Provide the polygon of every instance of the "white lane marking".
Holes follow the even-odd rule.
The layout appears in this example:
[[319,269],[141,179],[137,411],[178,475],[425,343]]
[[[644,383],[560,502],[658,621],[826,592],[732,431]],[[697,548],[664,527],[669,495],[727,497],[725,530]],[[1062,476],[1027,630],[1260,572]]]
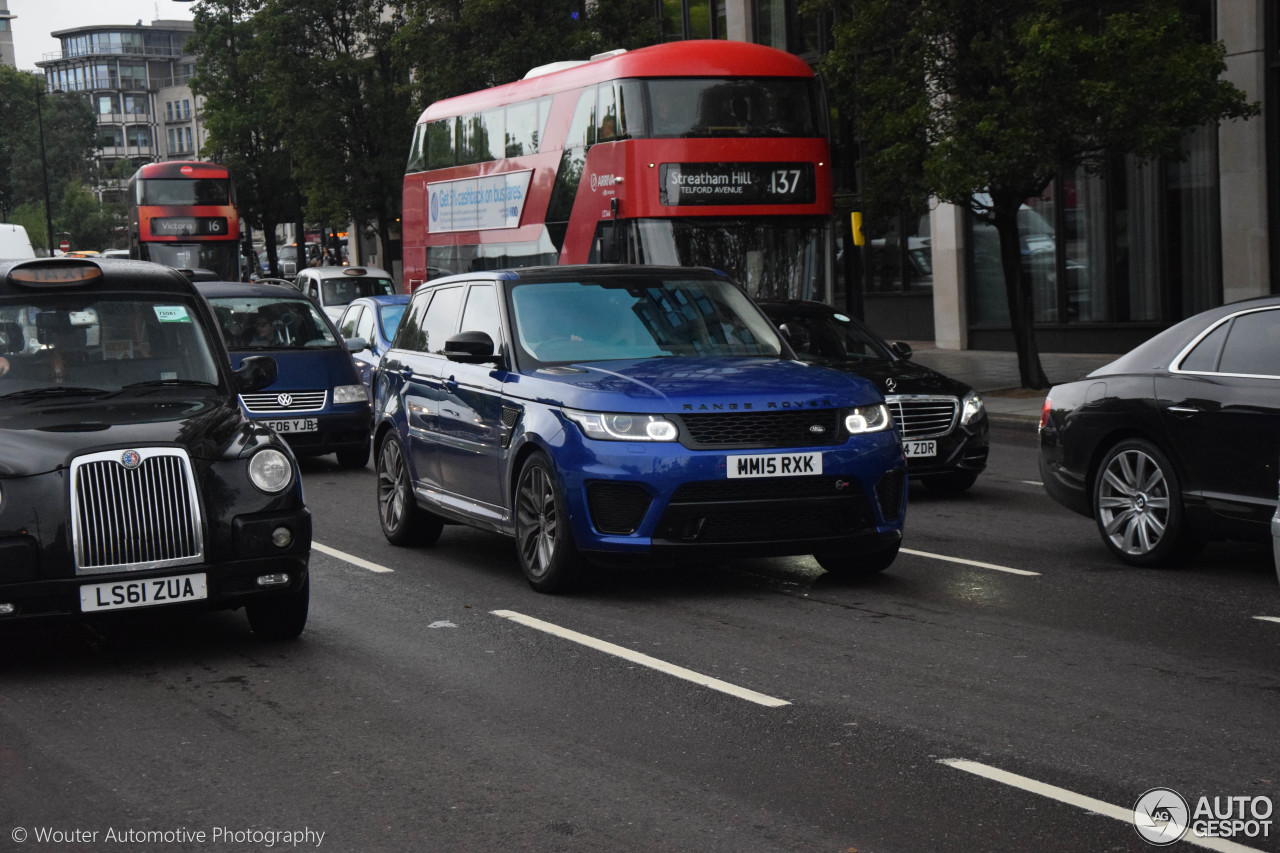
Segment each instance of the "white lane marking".
[[395,570],[371,562],[361,558],[316,542],[312,541],[312,549],[337,558],[373,572],[382,573],[390,573]]
[[492,614],[524,625],[589,647],[691,682],[752,702],[769,707],[790,706],[790,702],[722,681],[626,648],[573,631],[539,619],[508,610],[494,610]]
[[[1094,812],[1133,825],[1133,810],[1120,807],[1055,786],[976,762],[960,759],[939,759],[939,763],[1077,807],[1084,810]],[[1181,841],[1224,853],[1261,853],[1261,851],[1222,838],[1202,838],[1189,831]]]
[[1252,617],[1258,620],[1265,621],[1280,623],[1280,617],[1270,616],[1256,616]]
[[900,553],[962,564],[979,568],[989,569],[1024,576],[1040,576],[1040,573],[1031,571],[1012,568],[984,562],[965,559],[909,549],[901,548]]
[[1040,487],[1044,486],[1042,481],[1022,480],[1020,479],[1019,483]]

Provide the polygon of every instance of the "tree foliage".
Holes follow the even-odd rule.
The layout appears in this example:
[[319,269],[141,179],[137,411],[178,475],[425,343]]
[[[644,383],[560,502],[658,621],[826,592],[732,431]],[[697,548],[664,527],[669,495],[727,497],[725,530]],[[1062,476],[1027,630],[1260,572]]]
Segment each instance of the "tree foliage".
[[62,217],[59,202],[70,189],[91,184],[96,130],[95,117],[87,101],[79,95],[46,93],[43,76],[15,70],[0,64],[0,113],[6,119],[0,123],[0,213],[7,220],[21,210],[40,208],[35,222],[25,221],[33,243],[41,247],[48,245],[43,211],[45,200],[44,170],[42,166],[40,124],[44,126],[44,152],[47,165],[50,206],[55,232],[70,231],[73,244],[84,244],[79,236]]
[[872,221],[883,221],[930,197],[961,205],[995,226],[1000,236],[1002,265],[1023,386],[1037,388],[1048,385],[1035,347],[1029,286],[1023,279],[1016,214],[1024,199],[1039,195],[1065,167],[1099,168],[1109,153],[1128,152],[1144,157],[1180,157],[1184,136],[1202,124],[1253,116],[1258,111],[1237,88],[1219,77],[1225,69],[1223,45],[1204,39],[1180,0],[854,0],[823,0],[816,5],[836,11],[835,48],[824,60],[824,69],[842,109],[852,110],[862,152],[863,202]]

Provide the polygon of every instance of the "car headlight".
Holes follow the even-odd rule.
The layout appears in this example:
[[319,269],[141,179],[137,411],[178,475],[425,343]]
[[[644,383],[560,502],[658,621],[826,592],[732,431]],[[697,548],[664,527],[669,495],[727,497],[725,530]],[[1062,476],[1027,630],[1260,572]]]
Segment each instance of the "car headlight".
[[630,441],[675,441],[678,437],[678,430],[674,423],[660,416],[654,415],[580,412],[566,409],[564,414],[581,428],[588,437],[601,440]]
[[334,387],[333,400],[335,404],[344,404],[368,402],[368,394],[363,384],[358,384],[354,385],[346,385],[338,386]]
[[844,417],[844,425],[847,432],[851,435],[856,435],[877,432],[892,428],[893,423],[885,404],[857,407],[846,411]]
[[974,420],[984,413],[985,406],[981,396],[974,392],[969,392],[965,397],[962,405],[961,424],[967,426]]
[[256,453],[249,461],[249,473],[252,483],[261,490],[268,493],[277,493],[288,487],[293,479],[293,466],[288,456],[280,451],[272,448],[267,448]]

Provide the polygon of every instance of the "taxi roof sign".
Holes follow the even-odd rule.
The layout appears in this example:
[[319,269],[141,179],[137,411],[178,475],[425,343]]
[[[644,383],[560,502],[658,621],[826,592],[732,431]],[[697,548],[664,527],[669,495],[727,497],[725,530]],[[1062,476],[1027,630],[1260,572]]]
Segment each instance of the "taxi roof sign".
[[10,284],[41,287],[83,286],[92,285],[102,278],[103,273],[98,265],[88,261],[59,259],[55,260],[46,259],[29,262],[12,268],[6,278]]

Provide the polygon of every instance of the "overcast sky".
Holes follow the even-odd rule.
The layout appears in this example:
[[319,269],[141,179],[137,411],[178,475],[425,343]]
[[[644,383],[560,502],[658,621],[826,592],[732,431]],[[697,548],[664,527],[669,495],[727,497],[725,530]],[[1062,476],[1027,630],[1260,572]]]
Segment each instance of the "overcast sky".
[[60,42],[50,36],[51,32],[81,26],[114,25],[134,25],[140,20],[148,26],[155,19],[174,20],[191,20],[193,4],[174,0],[0,0],[0,7],[6,6],[14,18],[11,23],[17,69],[31,71],[37,70],[35,63],[46,55],[60,51]]

